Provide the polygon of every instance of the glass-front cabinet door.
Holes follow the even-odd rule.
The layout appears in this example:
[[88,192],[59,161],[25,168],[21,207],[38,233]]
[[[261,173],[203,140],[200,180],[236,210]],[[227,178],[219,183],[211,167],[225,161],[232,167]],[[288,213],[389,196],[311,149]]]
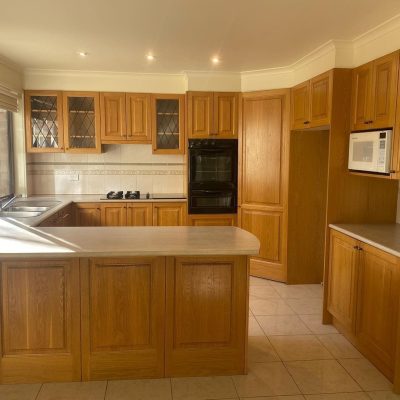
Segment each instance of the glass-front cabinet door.
[[185,95],[163,94],[152,95],[152,133],[153,153],[166,154],[184,154],[184,138],[185,128],[184,111]]
[[100,116],[99,93],[91,92],[63,92],[63,106],[64,110],[63,115],[64,123],[65,145],[65,150],[69,152],[82,153],[97,153],[101,152],[100,134]]
[[25,91],[25,109],[26,147],[28,152],[64,152],[62,108],[62,92],[52,91]]

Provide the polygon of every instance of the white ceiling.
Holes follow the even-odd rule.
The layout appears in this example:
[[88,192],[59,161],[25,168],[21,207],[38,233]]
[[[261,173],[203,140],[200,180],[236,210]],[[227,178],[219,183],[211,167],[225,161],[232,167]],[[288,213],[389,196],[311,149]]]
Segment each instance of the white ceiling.
[[[186,70],[197,71],[245,71],[289,65],[330,39],[351,40],[400,12],[400,0],[166,0],[66,0],[62,2],[51,0],[1,0],[3,4],[0,13],[0,53],[21,66],[33,68],[164,73],[178,73]],[[218,53],[223,61],[216,67],[211,64],[210,58]],[[148,62],[144,56],[149,52],[153,52],[157,58],[154,62]],[[78,56],[76,51],[88,51],[90,56],[83,58]]]

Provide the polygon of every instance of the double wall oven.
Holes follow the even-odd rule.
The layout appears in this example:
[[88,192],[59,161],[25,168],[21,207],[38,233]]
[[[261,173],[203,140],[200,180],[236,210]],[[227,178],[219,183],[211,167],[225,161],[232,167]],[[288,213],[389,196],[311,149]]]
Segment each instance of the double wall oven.
[[233,139],[189,139],[189,214],[212,214],[229,213],[233,214],[237,212],[238,141]]

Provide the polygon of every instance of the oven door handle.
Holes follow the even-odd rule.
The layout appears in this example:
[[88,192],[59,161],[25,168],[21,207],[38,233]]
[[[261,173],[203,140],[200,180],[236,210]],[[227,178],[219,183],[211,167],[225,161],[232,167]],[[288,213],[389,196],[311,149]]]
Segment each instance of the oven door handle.
[[216,190],[211,190],[199,189],[195,191],[198,192],[203,193],[218,194],[224,194],[228,193],[226,191]]

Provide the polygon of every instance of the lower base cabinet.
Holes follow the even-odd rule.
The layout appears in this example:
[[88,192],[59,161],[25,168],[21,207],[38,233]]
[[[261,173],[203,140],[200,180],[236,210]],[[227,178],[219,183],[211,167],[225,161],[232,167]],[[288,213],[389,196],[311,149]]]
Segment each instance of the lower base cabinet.
[[334,325],[384,374],[394,383],[396,391],[400,391],[400,365],[399,361],[400,353],[399,322],[400,280],[400,259],[394,256],[334,230],[331,230],[328,299],[328,311],[334,316]]
[[2,261],[1,266],[1,334],[0,383],[16,383],[172,377],[177,376],[200,376],[241,374],[246,372],[246,351],[248,308],[248,273],[246,256],[93,258],[22,261]]
[[188,216],[188,225],[191,226],[237,226],[237,218],[236,214],[192,214]]
[[178,202],[167,202],[163,203],[153,203],[153,226],[186,226],[186,221],[187,209],[186,203]]

